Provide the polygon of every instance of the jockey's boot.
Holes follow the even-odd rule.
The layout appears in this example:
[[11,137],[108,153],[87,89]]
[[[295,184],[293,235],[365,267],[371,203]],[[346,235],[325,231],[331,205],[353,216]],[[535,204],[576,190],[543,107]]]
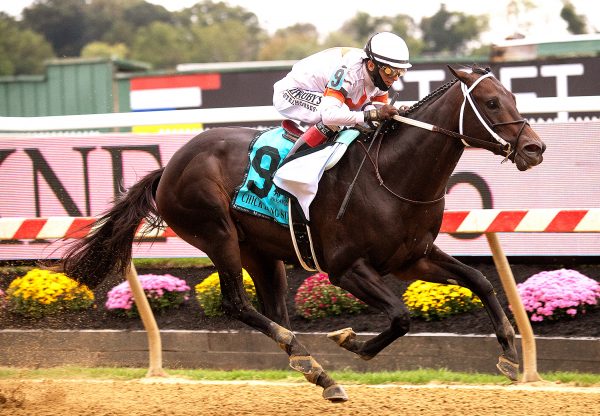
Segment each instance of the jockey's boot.
[[290,151],[290,155],[296,152],[301,146],[305,144],[310,147],[314,147],[323,143],[327,140],[333,138],[339,130],[339,126],[329,126],[325,125],[321,122],[318,123],[310,127],[299,137]]

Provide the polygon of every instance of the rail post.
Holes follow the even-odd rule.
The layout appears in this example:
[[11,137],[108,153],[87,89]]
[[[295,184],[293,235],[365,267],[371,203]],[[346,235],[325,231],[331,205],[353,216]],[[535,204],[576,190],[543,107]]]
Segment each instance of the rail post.
[[138,277],[137,271],[132,260],[126,272],[126,278],[131,288],[135,303],[139,312],[141,319],[147,335],[149,351],[149,369],[146,375],[148,377],[159,377],[167,375],[162,366],[162,344],[159,329],[151,309],[147,298]]
[[537,371],[537,357],[535,337],[530,323],[518,292],[513,273],[499,241],[497,234],[493,232],[489,232],[485,234],[492,253],[493,259],[501,281],[511,307],[512,312],[515,317],[517,326],[521,337],[523,364],[522,382],[531,382],[542,381]]

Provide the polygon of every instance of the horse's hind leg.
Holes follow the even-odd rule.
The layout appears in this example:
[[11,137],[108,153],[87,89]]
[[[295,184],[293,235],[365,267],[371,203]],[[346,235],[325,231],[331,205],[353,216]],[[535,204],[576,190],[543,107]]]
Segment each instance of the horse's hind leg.
[[402,301],[388,286],[380,275],[368,264],[361,259],[356,261],[350,269],[339,277],[329,275],[332,283],[348,291],[361,300],[369,305],[385,312],[390,320],[390,326],[380,334],[366,341],[360,341],[356,339],[356,334],[349,328],[344,329],[330,333],[328,337],[344,348],[359,355],[363,359],[368,360],[372,358],[395,340],[408,332],[410,323],[408,310]]
[[221,222],[204,222],[195,229],[175,229],[179,236],[205,252],[218,270],[223,300],[222,307],[227,314],[272,338],[289,355],[290,365],[293,369],[303,373],[308,381],[324,388],[323,397],[331,401],[344,401],[348,399],[344,389],[328,376],[321,366],[308,352],[291,331],[261,314],[253,307],[246,294],[243,283],[241,255],[237,239],[237,233],[229,217],[225,217]]
[[251,276],[255,286],[260,305],[260,312],[268,318],[287,329],[291,329],[286,301],[288,291],[287,278],[284,263],[279,260],[275,260],[267,258],[259,253],[252,247],[241,247],[242,263],[244,267]]
[[460,262],[434,246],[430,255],[426,258],[421,259],[402,275],[418,276],[422,280],[446,284],[456,284],[467,288],[477,295],[482,302],[490,318],[498,340],[503,350],[497,366],[502,373],[513,381],[517,380],[518,372],[518,354],[514,344],[515,332],[497,298],[493,287],[481,272]]

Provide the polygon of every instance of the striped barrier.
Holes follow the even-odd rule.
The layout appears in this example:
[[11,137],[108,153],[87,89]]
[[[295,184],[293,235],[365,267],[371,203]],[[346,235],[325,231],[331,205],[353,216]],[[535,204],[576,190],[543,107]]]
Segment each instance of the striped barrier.
[[[517,210],[487,209],[461,210],[450,210],[445,212],[440,232],[447,233],[537,232],[570,233],[600,232],[600,208],[590,208],[588,209],[539,209]],[[82,238],[88,235],[92,230],[92,226],[96,218],[92,217],[57,217],[35,218],[5,217],[0,219],[0,240],[39,240],[69,238]],[[147,229],[143,223],[138,230],[138,237],[153,238],[162,238],[177,237],[173,230],[167,227],[163,229]]]
[[574,209],[542,209],[514,210],[488,209],[478,209],[466,211],[445,211],[440,233],[479,233],[502,232],[550,232],[554,233],[573,232],[600,232],[600,208]]

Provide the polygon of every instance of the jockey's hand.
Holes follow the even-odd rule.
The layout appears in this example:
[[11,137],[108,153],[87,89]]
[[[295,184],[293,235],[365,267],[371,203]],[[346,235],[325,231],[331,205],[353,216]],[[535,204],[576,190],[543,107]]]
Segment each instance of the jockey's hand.
[[386,120],[390,120],[393,116],[399,114],[397,109],[393,105],[387,104],[376,109],[364,110],[364,118],[365,122],[372,126],[373,126],[373,122],[378,122]]
[[410,108],[410,106],[405,105],[401,105],[399,108],[399,115],[401,115],[401,116],[406,114]]
[[382,106],[377,110],[378,116],[378,121],[388,120],[392,119],[394,115],[398,115],[399,113],[397,108],[390,104],[386,104]]

